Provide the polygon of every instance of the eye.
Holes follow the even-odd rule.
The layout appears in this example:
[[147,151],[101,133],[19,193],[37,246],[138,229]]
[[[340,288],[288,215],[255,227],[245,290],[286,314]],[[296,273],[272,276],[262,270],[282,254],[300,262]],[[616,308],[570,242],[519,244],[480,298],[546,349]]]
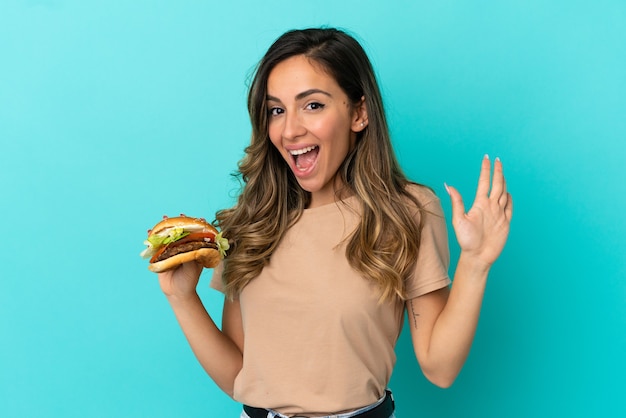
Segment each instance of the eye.
[[282,108],[278,107],[270,107],[268,110],[268,115],[271,117],[275,117],[285,112],[284,111]]
[[306,108],[309,110],[320,110],[324,108],[325,106],[324,104],[317,102],[312,102],[308,104],[307,104]]

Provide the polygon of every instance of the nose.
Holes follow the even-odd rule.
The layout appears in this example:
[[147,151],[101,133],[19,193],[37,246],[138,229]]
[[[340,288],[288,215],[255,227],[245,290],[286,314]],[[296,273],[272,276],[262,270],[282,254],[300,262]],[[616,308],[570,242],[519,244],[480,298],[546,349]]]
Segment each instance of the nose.
[[302,122],[300,115],[294,112],[286,112],[284,119],[282,134],[283,138],[287,140],[294,140],[306,133],[306,128]]

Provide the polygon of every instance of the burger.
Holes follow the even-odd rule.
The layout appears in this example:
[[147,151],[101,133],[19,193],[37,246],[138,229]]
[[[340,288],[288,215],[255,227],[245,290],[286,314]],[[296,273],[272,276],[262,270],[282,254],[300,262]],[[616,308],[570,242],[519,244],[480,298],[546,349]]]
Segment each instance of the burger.
[[191,217],[182,214],[177,217],[165,217],[148,231],[148,236],[144,243],[147,247],[140,255],[144,258],[150,258],[148,269],[157,273],[172,269],[185,262],[196,261],[207,268],[214,268],[226,256],[226,252],[229,248],[229,243],[215,227],[204,219]]

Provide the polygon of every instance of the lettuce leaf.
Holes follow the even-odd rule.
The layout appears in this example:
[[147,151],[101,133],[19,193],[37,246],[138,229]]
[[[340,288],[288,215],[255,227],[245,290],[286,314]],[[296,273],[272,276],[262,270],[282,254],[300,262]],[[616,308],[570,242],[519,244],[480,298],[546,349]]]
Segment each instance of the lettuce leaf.
[[228,239],[223,237],[221,232],[216,235],[215,239],[218,249],[219,252],[223,259],[226,255],[226,253],[230,247],[230,245]]
[[172,228],[167,231],[167,234],[154,234],[148,237],[143,243],[148,247],[142,251],[140,255],[143,258],[151,258],[156,252],[161,247],[176,241],[190,234],[191,233],[187,232],[182,228]]

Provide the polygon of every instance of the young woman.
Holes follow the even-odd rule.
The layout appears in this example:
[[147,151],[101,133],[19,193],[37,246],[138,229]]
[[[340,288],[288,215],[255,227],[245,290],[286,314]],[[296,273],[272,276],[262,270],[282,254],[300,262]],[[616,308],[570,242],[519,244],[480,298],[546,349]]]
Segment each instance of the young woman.
[[369,60],[357,40],[337,29],[311,29],[286,32],[271,46],[259,64],[249,92],[248,105],[252,126],[252,140],[238,169],[244,185],[235,207],[217,213],[217,224],[233,243],[227,258],[215,269],[211,285],[226,293],[221,330],[210,318],[195,291],[202,268],[193,262],[159,275],[160,283],[193,350],[204,369],[226,393],[245,405],[241,417],[327,416],[381,418],[393,417],[393,402],[387,387],[395,361],[394,348],[407,310],[415,355],[425,376],[437,386],[451,386],[467,357],[475,332],[489,269],[506,243],[512,211],[512,199],[506,188],[501,162],[496,158],[492,176],[489,157],[483,158],[475,201],[467,213],[459,192],[446,186],[452,202],[452,222],[461,250],[453,283],[448,277],[449,255],[445,220],[439,200],[429,188],[410,182],[401,171],[393,152],[379,89]]

